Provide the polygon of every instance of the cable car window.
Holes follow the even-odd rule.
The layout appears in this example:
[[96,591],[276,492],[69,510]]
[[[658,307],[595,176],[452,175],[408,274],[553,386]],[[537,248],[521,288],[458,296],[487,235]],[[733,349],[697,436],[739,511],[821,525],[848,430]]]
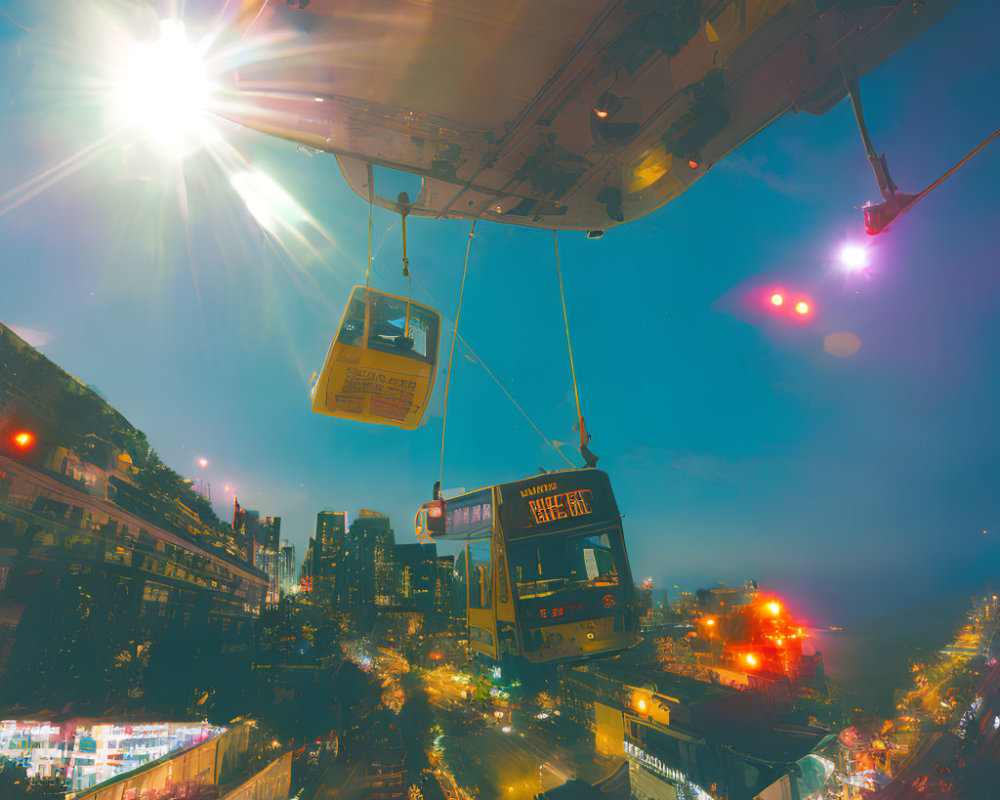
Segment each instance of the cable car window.
[[[430,310],[404,299],[387,296],[373,291],[369,293],[371,310],[369,324],[368,347],[375,350],[418,359],[429,362],[436,357],[439,331],[439,318]],[[365,316],[365,291],[361,289],[353,292],[338,338],[341,343],[354,346],[361,346],[363,337]],[[407,325],[407,313],[409,309],[409,321]]]
[[540,536],[509,543],[507,557],[513,571],[519,599],[545,596],[569,587],[590,586],[614,586],[619,584],[618,564],[621,560],[622,547],[620,528],[603,533],[568,536]]
[[471,608],[488,609],[492,607],[491,554],[491,543],[489,539],[470,542],[469,547],[469,604]]

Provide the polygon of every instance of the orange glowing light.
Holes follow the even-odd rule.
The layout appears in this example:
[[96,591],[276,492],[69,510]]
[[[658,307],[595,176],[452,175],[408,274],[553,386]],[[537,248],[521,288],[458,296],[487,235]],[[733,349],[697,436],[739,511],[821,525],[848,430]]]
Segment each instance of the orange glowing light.
[[715,620],[711,618],[709,618],[705,620],[705,624],[710,627],[715,625]]
[[772,601],[767,604],[767,608],[773,616],[778,616],[781,611],[781,605],[777,602]]
[[770,301],[772,305],[776,306],[780,306],[784,304],[784,299],[783,295],[779,293],[775,293],[770,297]]
[[689,168],[693,170],[697,169],[699,166],[699,162],[693,159],[689,159],[688,164]]
[[781,646],[783,646],[783,639],[779,638],[776,640],[776,644],[780,647]]
[[757,657],[753,654],[748,653],[743,656],[744,661],[749,667],[753,668],[758,666],[758,661]]
[[636,696],[634,699],[634,707],[638,713],[642,714],[646,713],[648,706],[647,702],[645,698],[641,696]]
[[607,110],[599,109],[594,109],[594,112],[597,117],[603,119],[608,117],[609,113]]
[[13,441],[16,446],[21,449],[28,449],[34,444],[35,438],[33,434],[27,431],[23,431],[16,433],[13,437]]
[[804,301],[800,301],[796,304],[795,309],[798,314],[804,315],[810,312],[810,307],[808,303]]

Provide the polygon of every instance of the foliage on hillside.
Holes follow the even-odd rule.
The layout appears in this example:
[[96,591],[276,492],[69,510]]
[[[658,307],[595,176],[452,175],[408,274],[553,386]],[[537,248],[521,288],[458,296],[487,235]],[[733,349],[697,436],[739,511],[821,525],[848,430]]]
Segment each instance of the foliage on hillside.
[[163,463],[143,432],[137,429],[96,391],[70,375],[25,342],[4,325],[0,324],[0,407],[6,415],[17,414],[30,419],[42,428],[41,438],[71,450],[84,460],[104,469],[113,469],[112,454],[116,451],[127,453],[136,469],[132,479],[141,490],[168,507],[178,502],[195,513],[203,524],[218,534],[229,528],[221,522],[205,498],[192,490],[183,477]]

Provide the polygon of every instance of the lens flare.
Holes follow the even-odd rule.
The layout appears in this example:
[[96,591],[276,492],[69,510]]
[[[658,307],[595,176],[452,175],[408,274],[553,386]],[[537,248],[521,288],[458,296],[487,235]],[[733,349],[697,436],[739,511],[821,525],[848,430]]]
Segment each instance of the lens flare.
[[805,315],[809,313],[810,307],[808,303],[804,301],[799,301],[795,307],[796,312],[801,315]]
[[862,246],[854,244],[845,244],[840,252],[840,261],[844,268],[849,271],[858,271],[862,270],[868,266],[868,252],[866,248]]
[[779,293],[771,294],[770,301],[771,304],[777,307],[783,305],[784,301],[783,295]]
[[114,94],[114,108],[116,115],[123,124],[136,127],[158,144],[170,151],[181,150],[188,139],[202,135],[207,124],[205,115],[211,91],[202,48],[188,40],[182,21],[173,19],[161,20],[159,40],[151,42],[132,42],[116,83]]

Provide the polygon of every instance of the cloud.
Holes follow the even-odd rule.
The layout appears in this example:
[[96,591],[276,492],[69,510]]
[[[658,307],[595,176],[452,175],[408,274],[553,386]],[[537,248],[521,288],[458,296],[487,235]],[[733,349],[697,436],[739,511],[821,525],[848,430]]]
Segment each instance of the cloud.
[[49,333],[36,329],[12,325],[9,328],[17,335],[30,345],[37,348],[42,347],[52,340],[53,336]]
[[760,464],[759,459],[730,459],[706,453],[695,453],[672,450],[658,450],[641,444],[622,456],[621,461],[639,464],[645,468],[672,470],[701,481],[737,484],[746,479]]
[[769,188],[781,194],[791,196],[800,193],[801,187],[792,180],[782,176],[772,170],[767,169],[767,158],[761,154],[750,159],[740,154],[731,154],[717,164],[715,168],[739,175],[745,175],[753,179],[762,181]]

